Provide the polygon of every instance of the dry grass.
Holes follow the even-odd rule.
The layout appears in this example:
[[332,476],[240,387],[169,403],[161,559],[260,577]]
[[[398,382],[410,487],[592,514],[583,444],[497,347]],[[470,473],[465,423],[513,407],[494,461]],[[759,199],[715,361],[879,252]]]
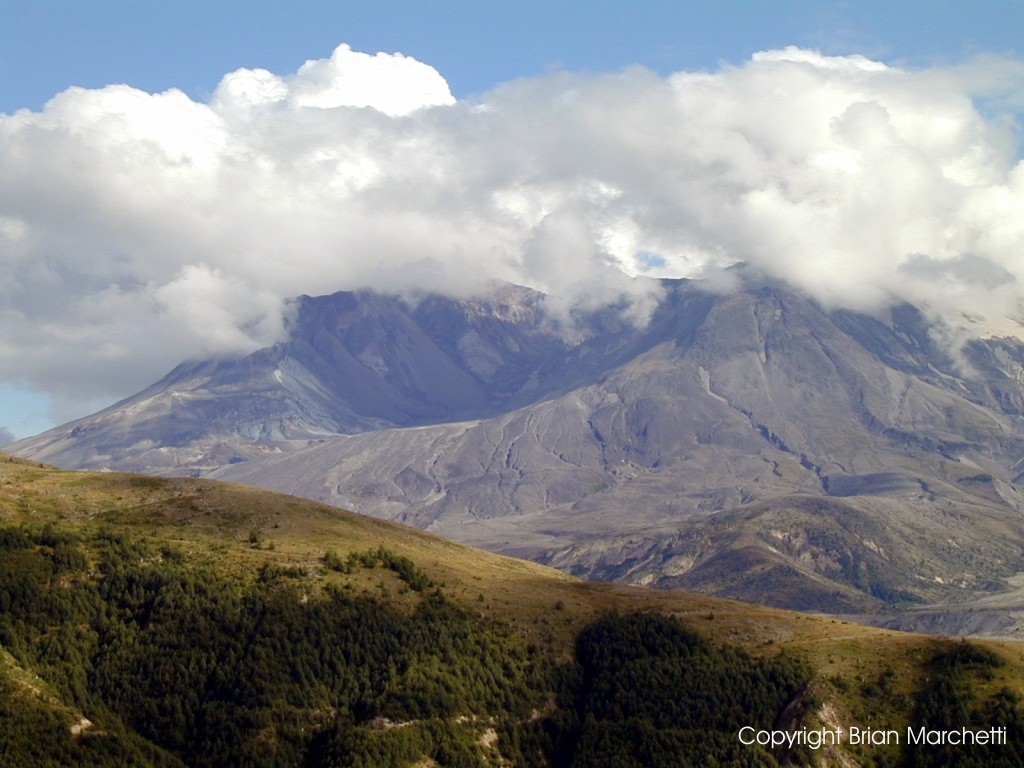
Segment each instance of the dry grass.
[[[808,615],[688,593],[581,582],[557,571],[532,563],[487,553],[412,529],[297,498],[249,488],[191,479],[161,479],[120,474],[74,473],[0,456],[0,523],[42,526],[51,521],[90,532],[113,526],[165,543],[239,581],[251,580],[263,563],[301,567],[322,579],[357,591],[386,592],[401,601],[402,583],[384,569],[358,570],[352,574],[325,572],[321,560],[328,550],[343,556],[383,546],[410,559],[450,596],[472,610],[501,620],[530,642],[545,645],[567,660],[579,629],[607,611],[655,610],[678,615],[715,642],[739,645],[757,655],[800,654],[817,672],[814,690],[822,702],[820,718],[848,724],[876,719],[898,728],[907,714],[899,702],[920,688],[927,671],[924,666],[939,641],[933,637],[871,628],[826,616]],[[987,687],[1008,687],[1024,697],[1024,646],[1008,642],[982,642],[1008,661]],[[867,690],[881,679],[888,681],[885,698],[873,698]]]

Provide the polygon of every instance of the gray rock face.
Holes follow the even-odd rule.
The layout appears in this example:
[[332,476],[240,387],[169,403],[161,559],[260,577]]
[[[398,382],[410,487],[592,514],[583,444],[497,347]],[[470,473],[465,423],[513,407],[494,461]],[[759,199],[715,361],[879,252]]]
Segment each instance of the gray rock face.
[[976,340],[956,351],[936,343],[922,314],[904,305],[881,317],[826,311],[796,294],[768,286],[717,297],[681,281],[667,286],[667,296],[647,327],[635,330],[610,310],[581,320],[590,332],[578,345],[564,342],[536,293],[510,287],[486,303],[429,298],[414,306],[389,297],[347,294],[298,301],[290,341],[238,360],[185,364],[142,393],[95,415],[12,446],[17,454],[69,467],[200,474],[294,493],[410,524],[497,551],[539,559],[583,576],[662,586],[677,586],[790,607],[860,613],[895,605],[970,599],[996,591],[1024,566],[1024,500],[1017,485],[1024,469],[1024,345],[1018,340]]

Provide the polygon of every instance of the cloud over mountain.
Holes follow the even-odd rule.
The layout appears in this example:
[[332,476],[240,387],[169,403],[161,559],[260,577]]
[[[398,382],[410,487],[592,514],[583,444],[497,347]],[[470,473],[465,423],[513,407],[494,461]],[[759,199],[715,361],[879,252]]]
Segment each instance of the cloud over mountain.
[[1024,286],[1024,166],[1020,162],[1015,114],[1024,102],[1024,64],[1011,59],[985,58],[954,66],[910,70],[857,56],[831,57],[795,48],[763,52],[742,65],[661,77],[640,67],[610,74],[561,73],[509,82],[470,101],[455,101],[438,71],[402,54],[362,54],[341,45],[329,58],[308,62],[292,75],[242,69],[226,75],[205,104],[174,90],[152,95],[124,85],[63,91],[40,111],[0,116],[0,379],[25,380],[68,403],[131,393],[188,356],[253,349],[282,338],[288,297],[364,287],[385,291],[432,290],[467,295],[501,279],[550,291],[564,308],[626,299],[641,321],[656,298],[640,276],[708,276],[741,260],[830,304],[867,309],[906,299],[948,316],[1017,316]]

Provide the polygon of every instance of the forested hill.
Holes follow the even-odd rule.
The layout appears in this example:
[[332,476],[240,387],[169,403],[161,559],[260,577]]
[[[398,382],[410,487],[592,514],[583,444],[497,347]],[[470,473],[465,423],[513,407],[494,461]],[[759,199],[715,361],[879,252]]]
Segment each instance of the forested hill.
[[[68,472],[0,456],[0,764],[16,766],[642,766],[832,764],[844,758],[860,765],[1024,765],[1024,720],[1019,700],[1024,654],[1018,645],[968,643],[887,632],[842,622],[687,594],[582,583],[537,565],[480,552],[408,529],[286,496],[210,482]],[[1007,728],[1006,745],[967,748],[911,747],[905,744],[767,747],[741,742],[739,729],[798,731],[858,727],[904,729],[908,726]]]

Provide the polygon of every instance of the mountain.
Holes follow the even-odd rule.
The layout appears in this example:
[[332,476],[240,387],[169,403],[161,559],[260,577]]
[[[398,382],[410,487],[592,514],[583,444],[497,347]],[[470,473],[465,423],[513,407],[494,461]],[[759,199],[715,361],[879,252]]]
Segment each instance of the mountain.
[[[1024,669],[1020,643],[952,640],[896,632],[689,593],[582,582],[549,568],[472,549],[407,527],[272,492],[198,479],[64,471],[0,454],[0,742],[4,765],[63,766],[410,766],[753,765],[1023,765],[1024,712],[1018,693]],[[945,747],[909,744],[906,728],[938,734],[1005,729],[1004,743]],[[756,732],[820,734],[841,733],[823,743],[756,744]],[[866,742],[854,732],[898,732],[900,738]]]
[[96,414],[24,442],[22,450],[38,458],[49,457],[68,467],[138,469],[150,472],[205,470],[261,455],[269,449],[289,450],[299,442],[390,428],[428,425],[491,417],[542,400],[591,379],[597,371],[589,355],[599,354],[598,366],[606,365],[615,352],[604,348],[629,335],[624,323],[612,312],[586,319],[600,334],[583,347],[567,344],[557,324],[543,312],[543,295],[510,285],[488,301],[474,302],[428,297],[413,305],[396,297],[364,293],[300,298],[295,304],[288,341],[241,358],[183,363],[155,385]]
[[464,301],[429,296],[414,304],[394,297],[346,293],[297,301],[289,340],[243,358],[184,364],[152,387],[101,412],[9,447],[19,455],[68,467],[207,476],[270,488],[398,521],[495,551],[533,558],[586,578],[695,590],[785,607],[853,614],[1002,597],[994,622],[1006,632],[1017,626],[1021,606],[1010,586],[1024,567],[1024,497],[1019,486],[1024,454],[1024,344],[1013,338],[978,338],[953,345],[920,310],[905,304],[875,315],[828,310],[784,286],[758,284],[724,296],[680,280],[664,284],[664,297],[647,326],[635,328],[613,308],[558,321],[538,293],[510,286],[488,300]]

